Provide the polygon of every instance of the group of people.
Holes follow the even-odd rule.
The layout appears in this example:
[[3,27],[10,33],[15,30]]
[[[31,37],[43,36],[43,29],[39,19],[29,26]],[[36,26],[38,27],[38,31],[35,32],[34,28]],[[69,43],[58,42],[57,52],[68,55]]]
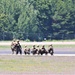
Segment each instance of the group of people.
[[[49,54],[53,55],[54,53],[53,47],[51,43],[51,46],[50,44],[46,50],[45,45],[44,45],[40,48],[39,44],[38,46],[34,45],[33,44],[32,48],[28,48],[28,46],[26,44],[24,48],[24,52],[25,56],[27,54],[34,54],[32,55],[39,54],[37,55],[41,54],[39,55],[47,54],[45,55]],[[14,40],[11,45],[12,54],[14,54],[15,51],[17,55],[19,53],[22,54],[22,48],[19,42],[19,40],[15,41],[17,40]]]
[[20,54],[22,54],[22,48],[19,42],[19,40],[15,41],[17,40],[13,40],[12,44],[11,42],[11,47],[12,53],[13,55],[15,51],[17,55],[20,51]]

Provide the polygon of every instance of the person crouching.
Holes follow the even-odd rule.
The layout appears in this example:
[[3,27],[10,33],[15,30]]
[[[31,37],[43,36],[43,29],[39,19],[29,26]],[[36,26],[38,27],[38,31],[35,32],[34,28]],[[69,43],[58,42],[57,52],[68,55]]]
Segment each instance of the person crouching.
[[53,45],[51,45],[53,44],[49,45],[48,54],[49,52],[52,56],[54,54]]

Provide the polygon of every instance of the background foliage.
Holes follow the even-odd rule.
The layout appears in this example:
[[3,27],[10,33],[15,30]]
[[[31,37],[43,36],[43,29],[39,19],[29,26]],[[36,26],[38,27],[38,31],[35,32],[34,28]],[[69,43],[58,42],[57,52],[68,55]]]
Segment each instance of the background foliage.
[[67,38],[66,37],[65,35],[69,35],[70,39],[74,39],[75,37],[75,36],[73,37],[70,36],[75,34],[75,0],[0,0],[0,40],[4,39],[5,40],[12,40],[14,38],[23,39],[21,40],[28,39],[33,41],[34,40],[43,40],[44,38],[49,39],[62,39],[63,37]]

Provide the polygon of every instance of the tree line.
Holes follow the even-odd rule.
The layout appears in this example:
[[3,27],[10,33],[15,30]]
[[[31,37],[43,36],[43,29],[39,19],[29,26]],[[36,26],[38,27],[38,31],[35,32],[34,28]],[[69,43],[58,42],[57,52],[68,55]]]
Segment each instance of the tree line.
[[[0,41],[3,38],[2,35],[7,36],[7,40],[10,40],[14,38],[23,39],[36,40],[42,40],[42,38],[50,39],[53,35],[54,36],[56,37],[51,39],[60,39],[63,37],[59,38],[58,37],[62,34],[66,35],[71,34],[75,34],[75,0],[0,0]],[[3,34],[5,33],[9,33],[10,31],[11,35],[11,36],[9,36],[8,35],[10,34]],[[15,37],[12,36],[12,35],[15,35]]]

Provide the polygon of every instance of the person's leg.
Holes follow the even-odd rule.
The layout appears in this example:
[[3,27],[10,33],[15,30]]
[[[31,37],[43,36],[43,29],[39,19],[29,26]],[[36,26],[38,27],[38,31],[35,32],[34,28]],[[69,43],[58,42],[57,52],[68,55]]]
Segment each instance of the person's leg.
[[18,50],[16,50],[16,54],[18,54]]
[[19,52],[20,50],[20,54],[22,54],[22,50],[20,48]]
[[12,54],[14,54],[14,49],[12,49]]
[[25,56],[26,55],[26,51],[24,51]]

